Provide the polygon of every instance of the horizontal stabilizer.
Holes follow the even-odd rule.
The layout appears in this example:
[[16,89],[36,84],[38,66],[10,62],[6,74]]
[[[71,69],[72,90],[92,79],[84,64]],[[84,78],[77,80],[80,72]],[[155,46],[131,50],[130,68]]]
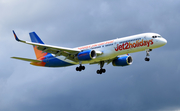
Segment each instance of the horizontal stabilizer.
[[30,62],[43,62],[41,60],[31,59],[18,57],[12,57],[10,58],[17,59]]

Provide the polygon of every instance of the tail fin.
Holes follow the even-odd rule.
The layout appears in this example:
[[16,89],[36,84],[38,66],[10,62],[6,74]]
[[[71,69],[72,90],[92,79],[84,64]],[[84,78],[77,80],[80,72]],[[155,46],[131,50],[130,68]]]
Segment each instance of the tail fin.
[[[43,42],[38,36],[35,32],[33,32],[29,33],[29,34],[32,42],[36,43],[45,44]],[[40,58],[45,56],[49,53],[45,53],[42,51],[37,49],[37,46],[33,46],[35,53],[37,59],[41,59]]]

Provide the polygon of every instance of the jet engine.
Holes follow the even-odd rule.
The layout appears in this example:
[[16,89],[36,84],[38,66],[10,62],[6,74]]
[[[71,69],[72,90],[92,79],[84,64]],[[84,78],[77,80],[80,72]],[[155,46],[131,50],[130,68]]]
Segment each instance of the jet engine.
[[84,51],[83,51],[79,53],[78,54],[77,56],[78,60],[83,61],[91,60],[96,58],[97,54],[96,55],[96,51],[92,50],[86,50]]
[[133,60],[131,56],[127,55],[125,56],[118,57],[117,59],[116,59],[112,61],[112,65],[115,66],[124,66],[131,65]]

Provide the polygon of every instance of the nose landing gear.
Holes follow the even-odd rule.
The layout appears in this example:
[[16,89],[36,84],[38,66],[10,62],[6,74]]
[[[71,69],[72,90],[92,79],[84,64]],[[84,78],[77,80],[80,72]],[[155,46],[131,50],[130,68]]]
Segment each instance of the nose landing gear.
[[145,60],[146,61],[150,61],[150,58],[146,57]]
[[145,61],[150,61],[150,58],[147,57],[150,56],[149,52],[153,50],[152,49],[148,49],[147,51],[146,49],[146,56]]

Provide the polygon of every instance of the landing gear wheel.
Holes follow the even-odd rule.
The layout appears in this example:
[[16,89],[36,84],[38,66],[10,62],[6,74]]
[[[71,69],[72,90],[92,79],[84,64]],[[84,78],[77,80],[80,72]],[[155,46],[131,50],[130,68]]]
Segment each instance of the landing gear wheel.
[[78,67],[76,67],[76,71],[80,71],[85,70],[85,66],[81,66],[81,65]]
[[97,70],[97,74],[102,74],[102,71],[101,70]]
[[106,71],[106,69],[101,69],[101,70],[104,74]]
[[105,71],[107,70],[103,69],[104,63],[104,61],[100,61],[100,70],[97,70],[97,74],[101,74],[107,72]]
[[147,58],[146,56],[145,61],[150,61],[150,58]]
[[104,69],[99,69],[101,70],[97,70],[97,74],[101,74],[106,72],[106,70]]
[[84,70],[85,70],[85,66],[81,66],[81,69]]
[[79,67],[76,67],[76,71],[79,71]]
[[105,73],[107,71],[104,69],[100,69],[100,72]]
[[82,69],[80,67],[76,67],[76,71],[81,71]]

